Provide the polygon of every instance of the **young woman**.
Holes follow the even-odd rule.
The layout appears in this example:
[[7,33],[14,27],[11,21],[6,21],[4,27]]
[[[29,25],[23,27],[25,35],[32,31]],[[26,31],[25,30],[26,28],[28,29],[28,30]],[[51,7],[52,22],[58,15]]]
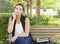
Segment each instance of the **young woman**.
[[13,11],[12,17],[9,18],[8,31],[8,33],[12,33],[12,37],[10,41],[13,43],[11,44],[32,44],[32,38],[30,32],[30,23],[28,17],[23,16],[22,14],[24,11],[24,6],[21,4],[17,4],[14,8],[14,13]]

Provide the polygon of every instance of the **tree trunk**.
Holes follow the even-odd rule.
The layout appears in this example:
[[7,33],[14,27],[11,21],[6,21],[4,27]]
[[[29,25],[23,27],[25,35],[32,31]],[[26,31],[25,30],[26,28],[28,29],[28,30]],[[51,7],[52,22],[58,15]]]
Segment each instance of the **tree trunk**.
[[36,15],[39,16],[40,16],[40,0],[36,0]]
[[32,0],[26,0],[27,4],[27,13],[28,15],[32,15]]
[[27,15],[29,15],[29,6],[27,2]]
[[32,15],[32,0],[30,0],[30,15]]
[[29,0],[26,0],[27,4],[26,7],[27,5],[27,15],[29,15]]

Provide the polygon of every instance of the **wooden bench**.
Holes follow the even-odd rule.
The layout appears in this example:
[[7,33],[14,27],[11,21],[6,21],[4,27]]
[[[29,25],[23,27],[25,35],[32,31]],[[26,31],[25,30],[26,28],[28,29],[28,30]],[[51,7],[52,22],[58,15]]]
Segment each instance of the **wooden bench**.
[[33,38],[35,41],[38,37],[41,38],[52,38],[52,37],[60,34],[60,27],[58,26],[31,26],[31,30],[30,30]]

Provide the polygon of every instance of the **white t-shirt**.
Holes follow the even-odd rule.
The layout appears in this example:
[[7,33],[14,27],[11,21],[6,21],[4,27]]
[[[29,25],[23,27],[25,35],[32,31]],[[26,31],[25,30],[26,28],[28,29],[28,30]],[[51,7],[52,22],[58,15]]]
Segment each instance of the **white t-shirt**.
[[18,23],[16,23],[15,28],[15,36],[16,34],[20,34],[24,33],[23,26],[22,28],[22,24],[21,21],[18,25]]

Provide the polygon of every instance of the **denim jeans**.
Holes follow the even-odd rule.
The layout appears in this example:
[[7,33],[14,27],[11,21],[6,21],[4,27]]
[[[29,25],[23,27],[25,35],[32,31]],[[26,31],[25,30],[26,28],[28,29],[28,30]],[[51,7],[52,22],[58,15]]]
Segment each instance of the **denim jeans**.
[[18,37],[14,43],[11,44],[32,44],[32,42],[31,37],[24,38],[22,37]]

